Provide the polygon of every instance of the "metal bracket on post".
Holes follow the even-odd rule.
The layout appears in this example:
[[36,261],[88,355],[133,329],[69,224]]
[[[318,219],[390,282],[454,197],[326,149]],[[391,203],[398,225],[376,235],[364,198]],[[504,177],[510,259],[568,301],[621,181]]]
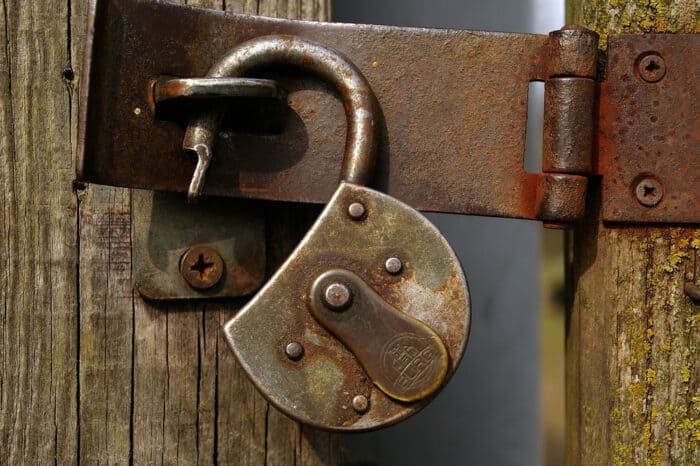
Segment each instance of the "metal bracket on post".
[[[135,288],[144,297],[154,301],[237,297],[252,294],[265,282],[266,259],[265,221],[262,207],[246,200],[206,198],[194,206],[185,203],[185,197],[176,193],[151,192],[136,190],[133,194],[133,263]],[[285,97],[284,91],[273,81],[254,79],[227,79],[223,78],[193,79],[162,78],[151,83],[154,110],[170,115],[184,109],[191,110],[203,105],[219,104],[223,101],[238,101],[242,99],[257,99],[279,100]]]
[[687,224],[700,224],[700,126],[698,116],[700,105],[700,34],[646,34],[612,36],[609,40],[606,76],[600,87],[596,173],[602,177],[602,215],[604,220],[612,222]]
[[145,298],[156,301],[238,297],[251,294],[264,284],[266,267],[266,247],[265,224],[262,207],[249,201],[230,199],[205,199],[195,206],[188,204],[182,194],[152,192],[136,190],[132,193],[133,205],[133,219],[132,250],[135,288]]

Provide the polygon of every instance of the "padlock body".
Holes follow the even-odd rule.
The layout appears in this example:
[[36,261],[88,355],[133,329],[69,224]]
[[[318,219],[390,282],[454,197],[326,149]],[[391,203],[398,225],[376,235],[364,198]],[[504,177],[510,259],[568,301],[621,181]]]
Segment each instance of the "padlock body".
[[[257,387],[269,401],[287,415],[303,423],[330,430],[343,431],[372,430],[395,423],[417,412],[429,402],[432,396],[408,403],[389,396],[372,379],[350,347],[361,348],[363,342],[354,340],[347,346],[311,314],[311,291],[316,279],[330,270],[343,269],[358,277],[392,308],[425,325],[437,335],[447,353],[446,377],[433,395],[442,388],[456,368],[465,350],[470,328],[470,303],[467,281],[458,259],[443,236],[423,215],[400,201],[372,189],[342,182],[319,218],[293,253],[263,288],[225,327],[226,336],[239,362]],[[378,360],[388,362],[404,384],[423,362],[416,338],[401,338],[401,330],[378,346]],[[386,270],[388,258],[399,258],[402,266],[399,272]],[[365,212],[359,216],[350,215],[349,209],[352,204],[361,204]],[[374,333],[358,329],[350,335],[355,340]],[[290,344],[301,353],[289,355]],[[362,397],[368,401],[367,406],[357,406]]]

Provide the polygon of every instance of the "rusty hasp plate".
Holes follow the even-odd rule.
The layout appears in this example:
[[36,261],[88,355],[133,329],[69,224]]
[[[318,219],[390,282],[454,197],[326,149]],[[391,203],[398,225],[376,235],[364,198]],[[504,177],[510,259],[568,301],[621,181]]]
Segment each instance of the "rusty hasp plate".
[[[515,33],[500,33],[303,22],[230,14],[149,0],[93,0],[82,104],[77,173],[81,180],[109,185],[186,192],[196,164],[182,150],[186,119],[154,113],[153,83],[166,78],[178,79],[201,78],[236,45],[262,35],[287,34],[320,43],[345,55],[366,77],[381,107],[378,167],[373,186],[421,210],[526,218],[568,223],[581,215],[587,179],[576,172],[526,173],[524,166],[528,81],[567,76],[594,78],[596,35],[582,30],[557,31],[550,36]],[[245,77],[276,80],[289,94],[281,134],[252,134],[233,119],[219,132],[203,194],[288,201],[323,203],[333,193],[338,177],[346,124],[343,107],[334,89],[314,77],[293,68],[275,66],[251,70]],[[233,103],[227,113],[248,122],[256,117]],[[542,189],[555,189],[555,195],[543,194]]]
[[627,222],[700,223],[700,121],[697,116],[700,102],[700,34],[650,34],[646,35],[623,35],[610,37],[605,81],[601,85],[599,112],[598,171],[602,176],[602,213],[604,221]]
[[241,366],[267,399],[290,417],[321,428],[342,431],[371,430],[392,424],[417,412],[429,402],[451,376],[462,358],[469,334],[471,312],[467,282],[458,259],[441,234],[420,213],[391,197],[371,189],[343,182],[315,224],[294,252],[263,288],[225,327],[226,336]]

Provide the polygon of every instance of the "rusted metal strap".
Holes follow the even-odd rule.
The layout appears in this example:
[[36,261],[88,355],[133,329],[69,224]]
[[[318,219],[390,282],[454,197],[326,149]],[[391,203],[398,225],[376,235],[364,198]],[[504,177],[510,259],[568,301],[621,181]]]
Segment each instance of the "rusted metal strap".
[[[589,175],[602,175],[604,221],[700,223],[698,132],[694,109],[698,108],[698,38],[685,35],[611,37],[606,83],[595,84],[597,36],[589,30],[573,28],[542,35],[406,28],[292,21],[230,14],[148,0],[92,0],[91,23],[82,98],[80,142],[77,165],[78,178],[88,182],[186,193],[196,164],[182,152],[182,141],[192,108],[156,112],[153,83],[163,78],[201,78],[236,45],[259,36],[287,34],[315,42],[343,54],[365,76],[379,103],[381,136],[374,186],[420,210],[543,220],[552,225],[568,225],[583,217]],[[346,121],[339,93],[309,74],[288,67],[250,69],[245,77],[273,80],[288,93],[287,108],[267,102],[229,102],[226,119],[212,151],[217,154],[207,175],[204,194],[296,202],[325,203],[335,187],[341,165]],[[545,112],[542,173],[527,173],[524,167],[528,82],[545,81]],[[663,75],[651,65],[658,53],[666,59]],[[654,76],[646,81],[638,67],[649,65]]]
[[[102,0],[93,4],[87,80],[83,87],[83,126],[78,164],[78,178],[95,183],[169,191],[186,191],[195,165],[181,150],[185,121],[154,114],[148,96],[149,82],[160,77],[195,78],[206,76],[207,70],[236,44],[266,34],[291,34],[320,43],[345,55],[365,75],[377,97],[383,115],[380,122],[381,140],[374,186],[422,210],[536,219],[567,223],[581,216],[587,178],[557,169],[551,173],[526,173],[524,166],[528,82],[560,76],[594,77],[595,34],[583,30],[561,31],[551,37],[541,35],[421,29],[301,22],[228,14],[152,1]],[[325,202],[334,190],[341,165],[346,121],[341,103],[330,88],[311,76],[288,69],[257,69],[249,77],[275,79],[289,92],[288,109],[279,135],[241,133],[234,122],[219,135],[215,159],[207,177],[204,194],[302,202]]]

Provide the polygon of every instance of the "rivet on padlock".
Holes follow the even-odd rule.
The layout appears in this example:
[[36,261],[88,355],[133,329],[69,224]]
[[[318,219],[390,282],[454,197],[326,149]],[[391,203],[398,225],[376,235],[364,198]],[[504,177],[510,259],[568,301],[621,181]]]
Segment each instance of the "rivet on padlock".
[[[270,64],[287,64],[309,71],[332,84],[339,91],[347,115],[348,131],[339,187],[305,238],[260,292],[224,327],[227,338],[241,366],[267,399],[290,417],[321,428],[344,431],[376,429],[399,421],[421,409],[444,385],[463,355],[469,333],[470,309],[467,281],[457,258],[439,231],[416,210],[389,196],[363,186],[371,179],[376,156],[379,123],[376,99],[366,79],[356,67],[338,53],[312,42],[293,36],[265,36],[240,44],[210,70],[209,76],[241,76],[256,66]],[[199,162],[188,194],[194,199],[200,193],[224,109],[218,108],[194,118],[186,131],[185,148],[197,153]]]

